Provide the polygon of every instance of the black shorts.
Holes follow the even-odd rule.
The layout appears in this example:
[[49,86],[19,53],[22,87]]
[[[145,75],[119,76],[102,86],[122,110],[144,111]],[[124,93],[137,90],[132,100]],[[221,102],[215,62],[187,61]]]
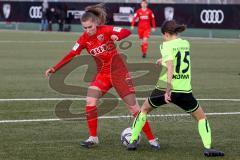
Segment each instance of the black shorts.
[[[197,110],[199,106],[198,102],[197,101],[194,97],[192,93],[172,92],[171,95],[171,102],[175,104],[184,110],[188,113],[191,113]],[[156,89],[154,89],[151,94],[151,95],[148,99],[149,104],[153,107],[156,108],[162,105],[166,104],[164,97],[165,91],[160,90]]]

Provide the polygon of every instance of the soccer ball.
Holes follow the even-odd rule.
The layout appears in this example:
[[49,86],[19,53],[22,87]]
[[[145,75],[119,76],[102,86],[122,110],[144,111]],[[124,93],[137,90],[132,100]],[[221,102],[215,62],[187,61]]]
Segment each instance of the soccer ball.
[[[131,137],[132,133],[132,129],[129,127],[125,129],[124,129],[121,134],[121,141],[122,145],[127,146],[130,142]],[[139,144],[141,140],[141,134],[138,135],[137,144]]]

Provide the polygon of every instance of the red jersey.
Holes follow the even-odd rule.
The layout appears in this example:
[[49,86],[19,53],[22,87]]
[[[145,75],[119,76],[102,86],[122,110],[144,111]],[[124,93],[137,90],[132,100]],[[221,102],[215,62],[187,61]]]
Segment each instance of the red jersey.
[[86,49],[91,56],[93,56],[97,64],[97,68],[98,72],[106,74],[110,74],[110,69],[112,61],[112,59],[118,52],[115,45],[113,40],[111,38],[112,35],[116,35],[118,37],[118,41],[123,40],[121,39],[125,38],[131,34],[130,30],[119,28],[121,27],[105,26],[98,26],[97,29],[96,34],[92,36],[90,36],[86,33],[84,32],[77,41],[76,43],[70,52],[57,64],[53,67],[56,70],[60,69],[61,67],[70,61],[74,56],[79,55],[80,55],[82,50]]
[[152,10],[148,9],[148,8],[145,10],[144,10],[141,8],[137,10],[134,15],[134,18],[133,18],[131,26],[134,26],[136,19],[139,19],[138,27],[143,28],[150,29],[152,25],[153,28],[156,28],[155,18],[153,13]]

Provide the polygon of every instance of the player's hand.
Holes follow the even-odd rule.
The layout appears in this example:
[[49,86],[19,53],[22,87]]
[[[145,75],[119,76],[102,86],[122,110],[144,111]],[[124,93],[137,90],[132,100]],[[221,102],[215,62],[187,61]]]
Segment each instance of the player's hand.
[[153,28],[151,29],[153,33],[154,32],[156,31],[156,28]]
[[45,71],[45,76],[48,77],[49,77],[49,75],[55,72],[55,69],[54,68],[50,68]]
[[111,39],[114,41],[117,41],[118,40],[118,36],[116,35],[111,35]]
[[164,93],[164,98],[166,103],[170,103],[171,101],[171,91],[170,90],[166,90],[165,95]]
[[134,30],[134,26],[131,26],[131,30]]
[[156,63],[156,64],[160,66],[162,62],[162,59],[161,58],[157,60]]

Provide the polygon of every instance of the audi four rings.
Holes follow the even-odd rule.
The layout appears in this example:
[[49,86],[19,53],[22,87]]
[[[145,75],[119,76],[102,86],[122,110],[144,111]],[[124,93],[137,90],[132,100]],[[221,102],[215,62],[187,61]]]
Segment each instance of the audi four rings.
[[210,24],[221,24],[223,22],[224,18],[224,14],[222,10],[207,10],[205,9],[201,11],[200,18],[202,23],[207,24],[205,23]]
[[31,6],[29,10],[29,16],[34,19],[35,19],[39,18],[37,19],[42,18],[42,13],[41,8],[43,7],[39,6]]

